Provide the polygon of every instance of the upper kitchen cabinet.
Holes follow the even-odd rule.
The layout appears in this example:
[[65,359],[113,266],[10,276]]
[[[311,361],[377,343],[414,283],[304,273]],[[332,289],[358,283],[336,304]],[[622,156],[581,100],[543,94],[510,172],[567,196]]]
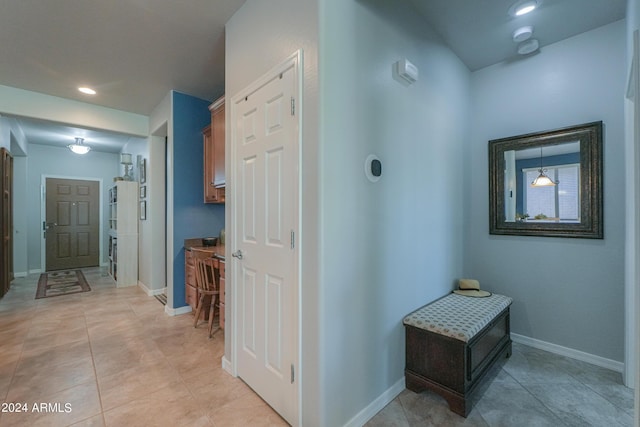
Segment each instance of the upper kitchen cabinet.
[[225,176],[225,111],[224,96],[217,100],[209,107],[211,112],[211,125],[206,127],[203,131],[204,143],[204,203],[225,203],[225,187],[226,183]]

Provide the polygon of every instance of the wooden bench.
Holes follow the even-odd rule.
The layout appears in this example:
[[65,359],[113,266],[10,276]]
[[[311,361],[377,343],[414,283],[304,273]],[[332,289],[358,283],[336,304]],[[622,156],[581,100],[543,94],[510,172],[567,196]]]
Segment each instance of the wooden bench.
[[406,387],[416,393],[429,389],[441,395],[448,402],[450,410],[466,418],[473,407],[474,395],[492,366],[498,361],[511,356],[511,347],[509,309],[512,301],[509,297],[495,294],[484,298],[475,298],[452,293],[417,310],[405,317],[404,322],[406,333],[406,364],[405,373]]

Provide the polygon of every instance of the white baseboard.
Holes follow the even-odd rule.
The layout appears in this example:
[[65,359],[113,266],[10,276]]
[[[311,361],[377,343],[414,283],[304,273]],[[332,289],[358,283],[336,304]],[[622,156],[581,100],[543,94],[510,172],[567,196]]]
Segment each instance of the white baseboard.
[[399,395],[405,388],[405,378],[403,377],[394,384],[394,385],[385,391],[344,425],[346,427],[358,427],[362,426],[372,418]]
[[585,362],[621,373],[624,371],[624,363],[602,357],[577,350],[539,340],[521,335],[512,332],[511,335],[512,341],[542,350]]
[[166,292],[166,287],[158,289],[151,289],[146,286],[143,282],[139,281],[138,282],[138,287],[139,287],[145,292],[147,296],[151,296],[160,295]]
[[28,273],[29,272],[14,272],[14,277],[16,278],[20,278],[27,277]]
[[233,368],[231,363],[224,355],[222,358],[222,369],[229,373],[230,375],[235,376],[233,372]]
[[165,305],[165,313],[170,316],[175,316],[184,314],[192,312],[192,308],[189,305],[177,308],[170,308],[169,306]]
[[28,274],[39,274],[43,272],[42,269],[32,269],[34,270],[29,270]]

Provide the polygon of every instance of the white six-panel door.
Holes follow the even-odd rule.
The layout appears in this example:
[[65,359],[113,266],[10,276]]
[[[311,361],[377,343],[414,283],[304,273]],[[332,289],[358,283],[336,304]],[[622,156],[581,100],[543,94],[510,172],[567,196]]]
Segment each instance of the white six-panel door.
[[231,246],[234,254],[232,278],[235,288],[237,319],[235,346],[238,375],[287,421],[295,426],[298,413],[295,371],[298,354],[296,334],[298,330],[297,275],[297,250],[295,242],[298,224],[298,121],[295,109],[297,90],[297,62],[293,61],[272,75],[263,77],[256,86],[232,101],[232,124],[235,128],[232,137],[234,168],[233,190],[234,230]]

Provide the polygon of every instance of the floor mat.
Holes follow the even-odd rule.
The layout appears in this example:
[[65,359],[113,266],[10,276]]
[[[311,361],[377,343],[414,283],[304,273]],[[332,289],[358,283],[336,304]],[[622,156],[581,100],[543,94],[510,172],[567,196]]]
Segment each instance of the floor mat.
[[90,291],[91,289],[84,275],[81,270],[68,270],[66,271],[58,271],[45,273],[41,273],[38,283],[35,299],[65,295]]

